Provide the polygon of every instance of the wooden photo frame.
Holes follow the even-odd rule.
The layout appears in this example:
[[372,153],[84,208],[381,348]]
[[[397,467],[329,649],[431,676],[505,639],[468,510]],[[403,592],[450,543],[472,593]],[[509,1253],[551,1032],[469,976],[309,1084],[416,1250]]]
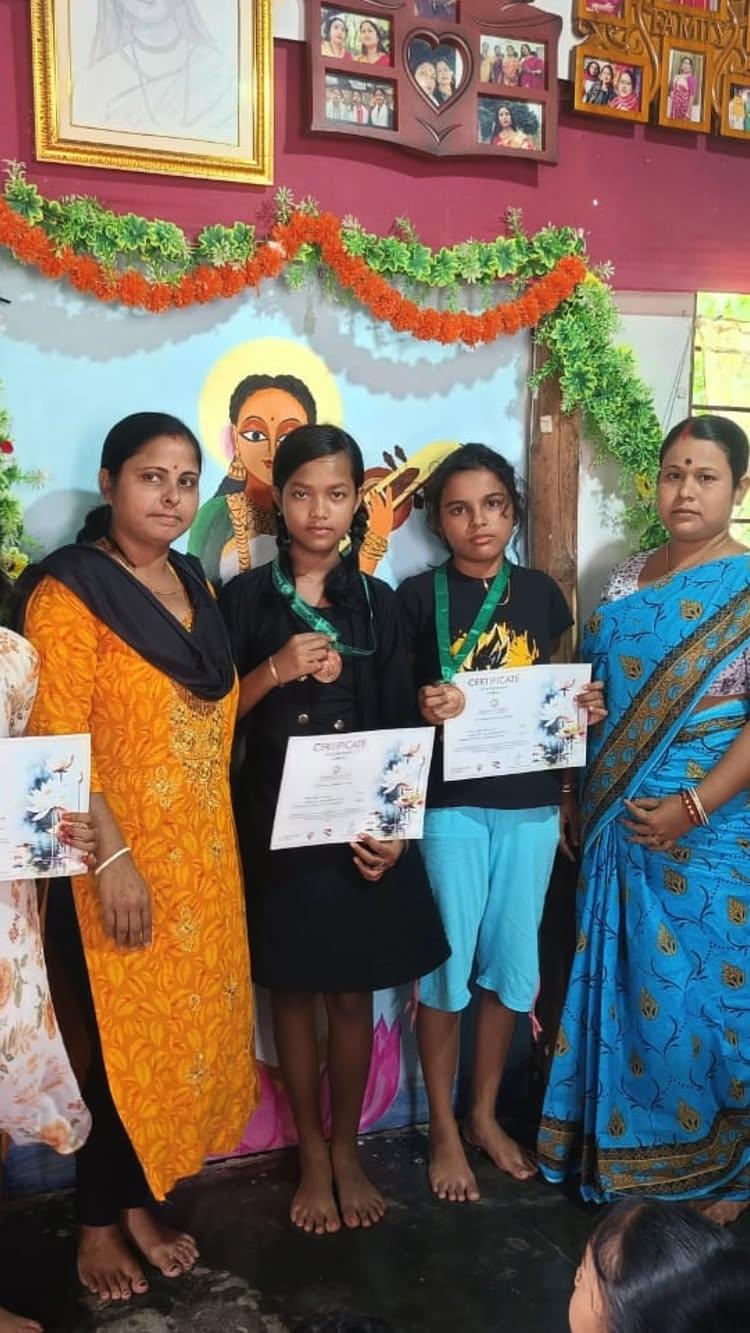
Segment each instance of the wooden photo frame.
[[272,182],[272,77],[273,69],[271,0],[184,0],[156,18],[140,17],[122,0],[91,0],[86,4],[72,4],[67,0],[30,0],[36,145],[39,160],[134,171],[265,184]]
[[[305,7],[310,88],[310,130],[366,136],[437,156],[512,156],[539,162],[556,162],[558,106],[557,53],[562,19],[528,3],[512,3],[487,16],[487,0],[460,0],[453,9],[416,0],[350,0],[337,6],[333,0],[307,0]],[[484,43],[512,46],[512,57],[499,72],[504,82],[494,82],[482,68]],[[377,46],[369,29],[369,45],[362,42],[363,24],[381,32]],[[356,92],[356,116],[351,114]]]
[[621,121],[643,123],[648,120],[651,96],[651,72],[647,57],[629,55],[615,49],[585,42],[575,48],[574,79],[574,110]]
[[725,19],[729,16],[728,0],[706,0],[706,3],[700,3],[700,0],[654,0],[655,7],[678,14],[694,16],[713,17]]
[[634,0],[576,0],[576,19],[596,21],[610,25],[620,25],[624,26],[631,23]]
[[720,131],[722,135],[741,139],[750,144],[750,76],[742,76],[727,74],[724,81],[721,108],[721,122]]
[[714,49],[705,43],[683,41],[678,38],[664,38],[662,48],[662,71],[658,121],[664,127],[697,133],[706,133],[710,130],[712,113],[711,91],[713,82]]

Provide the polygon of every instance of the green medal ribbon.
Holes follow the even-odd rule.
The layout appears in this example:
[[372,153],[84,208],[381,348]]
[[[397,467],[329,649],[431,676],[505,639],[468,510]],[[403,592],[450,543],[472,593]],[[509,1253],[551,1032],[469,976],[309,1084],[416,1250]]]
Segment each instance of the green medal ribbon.
[[331,645],[341,656],[354,657],[368,657],[376,651],[376,638],[370,593],[366,578],[360,575],[369,612],[372,647],[361,648],[343,643],[340,638],[338,630],[316,609],[299,597],[295,586],[287,577],[281,569],[278,560],[274,560],[272,567],[272,575],[274,586],[289,604],[291,611],[313,631],[326,635],[331,641]]
[[443,682],[450,682],[473,651],[486,628],[509,583],[511,563],[505,558],[487,591],[478,613],[459,650],[454,653],[451,647],[449,618],[448,561],[434,571],[435,622],[441,674]]

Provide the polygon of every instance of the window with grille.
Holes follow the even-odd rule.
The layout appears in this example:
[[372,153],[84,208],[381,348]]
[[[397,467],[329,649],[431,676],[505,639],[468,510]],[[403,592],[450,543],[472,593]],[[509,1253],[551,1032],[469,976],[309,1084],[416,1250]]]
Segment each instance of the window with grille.
[[[750,436],[750,294],[698,293],[696,303],[692,390],[692,414],[715,413],[731,418]],[[736,513],[732,533],[739,540],[750,546],[750,491]]]

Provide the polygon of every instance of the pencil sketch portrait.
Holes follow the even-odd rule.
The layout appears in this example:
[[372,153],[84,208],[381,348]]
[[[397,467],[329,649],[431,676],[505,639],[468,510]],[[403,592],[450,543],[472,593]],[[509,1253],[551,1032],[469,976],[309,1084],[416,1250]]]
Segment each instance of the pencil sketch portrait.
[[70,8],[70,54],[71,122],[78,127],[203,141],[207,144],[237,145],[239,141],[238,109],[240,94],[239,12],[237,0],[77,0]]

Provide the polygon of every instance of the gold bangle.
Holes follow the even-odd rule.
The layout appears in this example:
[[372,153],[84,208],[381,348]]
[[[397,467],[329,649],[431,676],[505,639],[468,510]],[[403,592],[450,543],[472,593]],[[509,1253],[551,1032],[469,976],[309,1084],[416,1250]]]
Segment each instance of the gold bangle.
[[361,553],[371,558],[379,560],[383,558],[387,552],[389,544],[388,539],[380,536],[372,531],[368,530],[365,535],[361,549]]
[[267,664],[275,686],[281,688],[282,684],[272,654],[267,659]]
[[696,788],[690,787],[689,791],[695,805],[702,825],[706,827],[709,823],[709,818],[705,808]]

